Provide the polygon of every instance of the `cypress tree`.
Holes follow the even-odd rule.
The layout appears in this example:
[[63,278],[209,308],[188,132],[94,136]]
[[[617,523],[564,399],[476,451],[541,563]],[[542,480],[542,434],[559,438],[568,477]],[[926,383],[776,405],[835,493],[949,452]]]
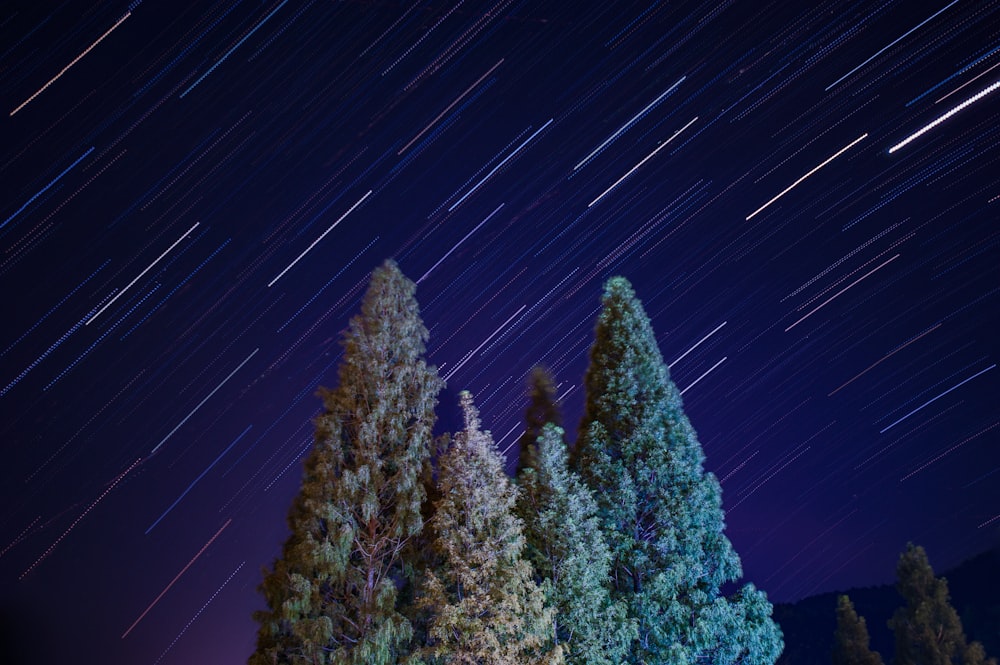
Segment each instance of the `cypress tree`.
[[542,434],[543,427],[549,422],[557,426],[562,426],[562,420],[557,397],[555,381],[550,372],[542,366],[537,366],[532,369],[528,379],[528,387],[529,403],[526,413],[526,428],[519,441],[519,457],[517,471],[534,465],[533,453],[537,450],[536,442]]
[[936,577],[923,548],[909,543],[900,557],[897,567],[897,589],[907,604],[895,612],[889,623],[895,638],[895,665],[979,665],[983,663],[995,663],[995,659],[987,659],[980,643],[967,644],[959,616],[950,603],[947,580]]
[[342,338],[343,352],[337,389],[321,392],[325,409],[316,421],[314,446],[306,461],[301,489],[290,510],[288,521],[291,531],[280,556],[267,571],[261,587],[268,609],[254,614],[260,624],[256,652],[249,658],[250,665],[322,664],[383,665],[394,663],[408,651],[412,630],[409,622],[396,608],[397,582],[401,581],[401,549],[422,529],[421,504],[424,495],[419,476],[429,451],[436,401],[442,385],[435,367],[428,367],[423,358],[428,333],[420,318],[413,282],[403,276],[394,262],[389,261],[374,271],[359,314],[352,319]]
[[525,524],[528,557],[542,583],[548,604],[556,609],[555,622],[556,641],[563,647],[566,662],[571,665],[620,665],[637,631],[634,622],[626,617],[624,603],[613,603],[607,588],[611,558],[600,530],[595,499],[576,473],[568,469],[568,452],[561,428],[549,422],[542,428],[540,437],[530,445],[534,465],[520,470],[518,481],[522,489],[517,509]]
[[438,476],[440,497],[430,524],[434,537],[433,546],[441,561],[439,569],[428,571],[419,604],[429,615],[427,645],[420,654],[426,662],[453,665],[529,665],[562,663],[561,650],[552,644],[553,609],[544,607],[544,595],[532,578],[531,564],[523,558],[524,539],[522,522],[514,513],[517,491],[504,472],[503,461],[489,433],[481,431],[478,415],[468,391],[460,394],[466,429],[458,433],[440,461]]
[[710,662],[716,665],[774,663],[783,647],[781,632],[771,618],[772,608],[765,595],[750,583],[728,598],[720,595],[720,586],[742,576],[739,559],[725,534],[720,485],[713,474],[703,471],[703,451],[683,410],[680,393],[669,377],[649,321],[628,280],[616,276],[606,283],[585,381],[586,403],[578,445],[577,465],[597,499],[602,525],[612,556],[611,576],[613,598],[626,602],[629,617],[637,622],[639,633],[625,662],[636,664]]
[[869,635],[864,617],[859,617],[848,595],[839,595],[836,609],[837,627],[835,634],[835,642],[832,654],[832,665],[884,665],[879,653],[870,649],[870,640]]

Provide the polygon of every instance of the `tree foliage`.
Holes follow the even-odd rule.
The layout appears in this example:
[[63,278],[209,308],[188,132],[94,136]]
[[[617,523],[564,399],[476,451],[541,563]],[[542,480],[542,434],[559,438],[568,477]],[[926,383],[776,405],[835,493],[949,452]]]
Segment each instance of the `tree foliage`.
[[389,665],[408,651],[412,630],[410,623],[396,608],[397,582],[401,577],[401,549],[424,527],[420,508],[425,494],[419,475],[427,458],[437,396],[442,386],[436,370],[423,360],[427,335],[414,295],[416,286],[390,260],[374,271],[359,314],[352,318],[342,340],[344,351],[337,389],[321,392],[325,411],[316,419],[315,444],[305,463],[303,483],[287,518],[292,532],[261,586],[268,609],[254,614],[260,625],[256,650],[249,665],[320,664]]
[[870,640],[865,619],[857,614],[850,598],[846,595],[839,595],[836,609],[837,627],[835,634],[835,642],[832,654],[833,665],[884,665],[881,656],[878,652],[870,650]]
[[976,642],[968,645],[958,614],[950,603],[947,580],[936,577],[923,548],[910,543],[900,557],[897,567],[897,588],[906,604],[895,612],[889,623],[895,638],[895,665],[996,665],[996,659],[987,659],[982,646]]
[[715,665],[773,663],[781,652],[782,638],[765,595],[749,584],[728,598],[721,596],[719,587],[742,576],[739,559],[725,535],[720,486],[713,474],[704,472],[702,449],[683,410],[680,393],[669,377],[647,316],[627,279],[618,276],[607,281],[585,381],[586,406],[578,444],[577,466],[597,499],[601,521],[612,559],[611,574],[613,599],[625,601],[629,617],[637,622],[638,636],[631,646],[626,663],[680,663],[711,662]]
[[526,410],[526,428],[519,441],[519,457],[517,469],[518,474],[524,468],[536,466],[536,460],[532,457],[537,451],[537,442],[545,425],[550,423],[557,426],[562,426],[562,419],[557,397],[555,380],[550,372],[542,366],[535,366],[528,377],[528,388],[529,404]]
[[524,539],[521,520],[513,513],[518,490],[504,474],[503,461],[489,433],[481,430],[478,414],[468,391],[460,394],[466,429],[458,433],[440,461],[438,482],[441,496],[430,523],[433,534],[433,546],[441,560],[440,568],[428,571],[419,605],[429,613],[428,644],[419,654],[426,662],[453,665],[525,665],[562,663],[561,650],[553,644],[552,626],[553,610],[544,606],[544,595],[533,580],[531,564],[523,558]]
[[549,422],[541,430],[540,437],[529,445],[533,465],[522,469],[517,477],[522,490],[518,503],[518,511],[525,523],[528,557],[542,583],[548,603],[556,609],[555,634],[564,651],[566,662],[575,665],[619,665],[636,634],[635,623],[626,617],[624,604],[612,602],[608,587],[611,556],[600,530],[595,499],[576,473],[568,469],[568,452],[561,428]]

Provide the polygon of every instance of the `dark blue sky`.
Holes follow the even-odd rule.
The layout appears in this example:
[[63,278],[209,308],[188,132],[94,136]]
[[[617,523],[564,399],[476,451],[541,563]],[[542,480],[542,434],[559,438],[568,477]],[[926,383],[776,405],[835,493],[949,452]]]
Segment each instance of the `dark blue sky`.
[[778,601],[891,579],[896,557],[908,540],[923,544],[939,570],[998,543],[1000,532],[1000,347],[1000,5],[968,2],[769,2],[581,3],[502,0],[492,3],[246,2],[67,2],[14,2],[0,11],[0,439],[3,443],[0,538],[0,623],[9,660],[120,663],[242,663],[253,647],[260,569],[278,553],[317,409],[316,387],[334,383],[340,336],[372,269],[391,256],[414,281],[431,336],[427,353],[449,382],[439,409],[445,428],[455,421],[457,391],[470,389],[502,450],[519,436],[526,376],[535,363],[549,366],[560,383],[572,439],[583,401],[581,383],[604,279],[625,274],[643,300],[712,470],[722,481],[729,534],[749,578]]

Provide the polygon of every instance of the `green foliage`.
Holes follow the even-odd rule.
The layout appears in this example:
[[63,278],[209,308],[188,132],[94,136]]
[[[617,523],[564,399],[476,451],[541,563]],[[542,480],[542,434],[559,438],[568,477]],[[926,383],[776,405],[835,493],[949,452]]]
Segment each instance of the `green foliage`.
[[414,295],[415,287],[390,260],[374,272],[359,315],[353,318],[343,337],[344,354],[336,390],[321,392],[325,411],[316,421],[315,444],[306,461],[302,486],[288,517],[291,534],[260,587],[269,609],[254,614],[260,624],[257,647],[249,665],[280,664],[391,664],[408,652],[413,627],[396,608],[397,582],[402,576],[401,550],[423,527],[421,507],[425,492],[419,476],[428,455],[437,397],[442,385],[435,368],[427,366],[423,358],[427,336]]
[[521,521],[514,513],[517,491],[504,473],[503,462],[489,433],[481,431],[478,416],[470,394],[464,391],[460,397],[466,425],[440,460],[438,475],[440,497],[430,524],[434,536],[433,545],[442,565],[428,572],[418,605],[429,614],[427,646],[418,654],[427,662],[454,665],[521,665],[562,662],[560,647],[552,645],[553,610],[544,606],[544,595],[532,579],[531,565],[523,557],[524,540]]
[[981,645],[977,643],[967,644],[960,618],[950,603],[947,580],[936,577],[923,548],[910,543],[902,554],[897,566],[897,589],[907,604],[896,611],[889,623],[894,633],[896,645],[894,663],[898,665],[967,665],[996,664],[995,659],[987,659]]
[[536,466],[536,461],[532,456],[537,450],[535,445],[542,433],[544,426],[549,423],[561,427],[562,421],[558,401],[555,382],[550,372],[545,367],[537,366],[532,369],[528,379],[529,391],[529,403],[526,413],[526,428],[519,441],[519,457],[517,469],[518,474],[523,469]]
[[576,473],[568,469],[568,453],[562,429],[549,422],[541,430],[539,439],[528,445],[533,466],[522,468],[517,478],[522,489],[517,505],[518,513],[524,520],[528,557],[540,579],[549,605],[556,609],[556,638],[563,648],[566,662],[572,665],[618,665],[625,657],[629,646],[636,636],[635,622],[626,617],[624,603],[613,603],[607,588],[611,558],[600,530],[595,499]]
[[832,654],[833,665],[884,665],[879,653],[870,649],[870,639],[864,617],[859,617],[848,595],[840,595],[838,599],[838,604],[836,609],[837,623],[834,648]]
[[720,597],[720,586],[742,576],[738,557],[725,535],[720,486],[713,474],[704,472],[702,449],[683,410],[680,394],[668,374],[647,316],[627,280],[617,276],[607,282],[585,381],[586,408],[581,427],[576,464],[597,500],[602,527],[611,552],[612,598],[626,603],[629,618],[635,620],[639,631],[628,652],[627,663],[741,663],[748,665],[773,663],[781,652],[782,638],[765,595],[748,584],[730,598]]

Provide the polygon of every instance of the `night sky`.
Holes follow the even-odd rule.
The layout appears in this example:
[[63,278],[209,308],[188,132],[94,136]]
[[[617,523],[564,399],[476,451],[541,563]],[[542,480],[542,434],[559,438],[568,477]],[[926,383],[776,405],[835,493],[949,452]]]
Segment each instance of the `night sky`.
[[737,1],[652,3],[247,1],[95,3],[5,2],[0,17],[0,441],[0,622],[5,662],[242,663],[253,649],[260,569],[278,554],[319,406],[317,387],[335,385],[340,336],[375,267],[391,256],[414,281],[429,333],[428,356],[449,383],[441,398],[439,431],[457,426],[457,391],[471,389],[501,451],[520,435],[527,375],[535,364],[548,365],[558,380],[571,440],[582,411],[582,382],[604,279],[625,274],[643,301],[712,470],[722,481],[729,536],[743,560],[745,576],[778,601],[893,579],[895,560],[907,541],[923,544],[939,571],[1000,541],[1000,2]]

